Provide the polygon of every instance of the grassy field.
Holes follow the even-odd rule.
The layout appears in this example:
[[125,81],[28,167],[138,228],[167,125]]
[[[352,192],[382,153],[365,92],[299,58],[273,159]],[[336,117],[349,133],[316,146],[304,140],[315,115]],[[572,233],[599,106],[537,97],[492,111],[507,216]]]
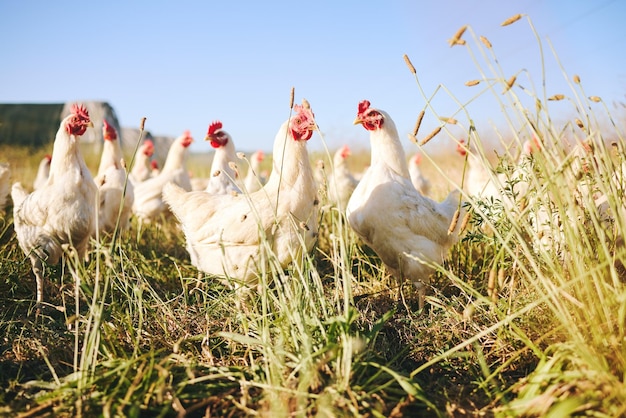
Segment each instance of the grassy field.
[[[14,235],[10,206],[0,223],[0,416],[349,416],[380,417],[421,416],[573,416],[615,417],[626,415],[626,297],[624,184],[611,180],[624,159],[623,121],[598,98],[586,95],[577,76],[570,76],[572,91],[563,97],[548,97],[545,91],[531,92],[538,106],[522,107],[513,77],[502,73],[495,60],[476,62],[483,78],[469,84],[502,102],[519,104],[508,117],[512,130],[502,137],[502,152],[492,175],[505,196],[500,200],[466,198],[471,209],[462,239],[431,278],[425,309],[420,311],[411,285],[394,282],[373,252],[356,239],[338,209],[324,205],[316,248],[286,271],[276,266],[270,245],[260,246],[269,261],[259,287],[244,299],[223,280],[201,274],[190,264],[181,232],[171,218],[140,228],[136,222],[113,243],[108,235],[93,243],[90,261],[85,264],[71,258],[47,270],[46,301],[64,308],[34,316],[35,280]],[[432,196],[441,200],[452,183],[461,184],[465,176],[465,160],[425,155],[424,171],[436,187]],[[43,150],[8,148],[0,150],[1,159],[12,161],[13,177],[30,185]],[[485,164],[493,144],[484,140],[460,107],[457,117],[474,152]],[[524,179],[512,178],[516,150],[535,134],[543,146],[527,164]],[[571,100],[575,115],[559,127],[548,112],[547,100]],[[489,57],[490,45],[468,30],[455,36],[458,46]],[[562,146],[564,139],[591,144],[594,153],[575,156]],[[516,196],[515,183],[522,181],[530,185],[526,195]],[[445,141],[448,118],[432,141]],[[368,155],[353,156],[355,167],[364,167]],[[94,171],[99,157],[90,154],[86,159]],[[426,112],[436,114],[424,94]],[[429,135],[416,129],[417,143]]]

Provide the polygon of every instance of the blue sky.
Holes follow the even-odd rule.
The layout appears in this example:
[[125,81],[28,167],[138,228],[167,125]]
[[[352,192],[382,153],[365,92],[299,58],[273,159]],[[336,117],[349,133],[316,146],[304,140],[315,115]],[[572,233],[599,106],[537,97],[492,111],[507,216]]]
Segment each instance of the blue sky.
[[[0,0],[0,103],[38,103],[105,99],[115,108],[122,126],[138,126],[142,117],[147,117],[146,128],[154,134],[176,136],[188,128],[196,139],[194,151],[211,150],[202,139],[210,122],[219,118],[241,151],[270,150],[278,127],[289,115],[289,94],[293,85],[297,102],[303,97],[309,99],[327,145],[333,149],[345,143],[368,148],[368,135],[361,127],[352,125],[359,100],[366,99],[392,116],[404,141],[426,101],[402,57],[407,54],[415,66],[422,89],[439,115],[452,116],[459,108],[455,100],[467,102],[484,88],[463,86],[465,82],[481,75],[466,46],[449,47],[447,41],[464,24],[470,27],[463,37],[473,52],[480,58],[478,36],[486,35],[505,74],[512,75],[523,69],[517,83],[541,89],[542,77],[539,44],[526,18],[506,28],[499,25],[517,12],[527,14],[541,40],[545,62],[547,94],[572,94],[566,79],[578,73],[586,94],[601,96],[606,103],[623,102],[626,89],[626,24],[626,2],[618,0],[422,1],[326,1],[296,2],[208,1],[18,1]],[[479,129],[502,123],[500,108],[487,100],[475,99],[466,107]],[[438,125],[436,116],[428,110],[420,137]],[[571,104],[553,103],[555,114],[571,115]],[[310,142],[311,148],[322,149],[318,134]],[[554,47],[560,63],[555,58],[550,45]],[[406,148],[416,147],[406,140]]]

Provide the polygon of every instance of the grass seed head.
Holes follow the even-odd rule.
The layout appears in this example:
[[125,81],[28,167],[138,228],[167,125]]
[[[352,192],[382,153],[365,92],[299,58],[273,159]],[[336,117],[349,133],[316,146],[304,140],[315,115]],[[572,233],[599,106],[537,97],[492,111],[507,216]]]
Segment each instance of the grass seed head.
[[460,28],[448,42],[450,46],[451,47],[455,45],[465,45],[466,42],[463,40],[461,38],[466,30],[467,29],[467,25],[465,25]]
[[440,117],[440,120],[448,124],[457,124],[458,122],[455,118],[449,117]]
[[416,71],[408,56],[409,55],[404,54],[404,60],[412,74],[416,75]]
[[597,96],[591,96],[588,98],[592,101],[597,103],[601,101],[601,98]]
[[575,121],[576,125],[581,129],[584,129],[584,125],[582,121],[578,118],[576,118]]
[[413,137],[416,137],[423,119],[425,112],[423,109],[418,115],[412,134]]
[[290,109],[292,109],[294,104],[295,88],[296,87],[292,87],[290,93],[290,100],[289,105]]
[[488,39],[484,36],[480,36],[480,40],[488,49],[492,49],[492,45]]
[[471,219],[471,212],[469,211],[468,210],[465,214],[460,227],[460,232],[462,232],[466,229],[470,219]]
[[573,77],[573,81],[578,84],[580,84],[580,80],[581,81],[579,76],[578,75],[574,75]]
[[556,94],[552,96],[547,99],[553,101],[558,101],[563,100],[565,96],[562,94]]
[[143,131],[144,129],[145,124],[146,120],[146,117],[143,117],[140,122],[140,130]]
[[456,228],[460,214],[460,210],[458,208],[455,212],[448,230],[448,233],[449,235],[453,233]]
[[479,84],[480,82],[480,80],[472,80],[465,82],[465,85],[468,86],[474,86]]
[[505,273],[505,269],[502,267],[499,268],[498,273],[497,282],[499,287],[502,288],[504,285]]
[[442,128],[440,126],[436,128],[420,142],[420,146],[424,146],[427,143],[433,138],[440,132]]
[[501,23],[501,26],[507,26],[512,24],[521,19],[523,15],[521,14],[517,14],[513,16],[505,20],[505,21]]
[[503,90],[503,94],[507,92],[514,84],[516,80],[516,76],[512,76],[509,80],[507,80],[505,89]]

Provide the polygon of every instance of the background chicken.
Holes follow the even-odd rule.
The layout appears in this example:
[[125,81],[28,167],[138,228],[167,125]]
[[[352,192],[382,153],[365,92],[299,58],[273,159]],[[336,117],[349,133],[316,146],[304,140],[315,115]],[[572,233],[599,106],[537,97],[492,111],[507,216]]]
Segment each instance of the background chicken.
[[168,208],[162,199],[162,191],[165,184],[172,182],[187,191],[191,191],[191,184],[187,169],[185,165],[189,146],[194,141],[189,131],[186,131],[174,141],[170,147],[163,167],[159,174],[140,183],[135,186],[135,197],[132,208],[134,214],[136,214],[141,221],[149,222],[155,219]]
[[358,181],[351,172],[347,160],[351,154],[350,149],[346,144],[335,152],[333,159],[332,175],[327,179],[328,185],[328,194],[330,202],[340,208],[341,211],[344,211],[351,196],[358,183]]
[[0,166],[0,213],[3,213],[7,205],[10,191],[11,177],[11,171],[9,163],[1,163]]
[[40,305],[43,301],[44,259],[46,264],[55,264],[59,262],[65,246],[73,246],[79,257],[84,258],[86,254],[89,240],[95,231],[95,208],[96,186],[78,147],[78,138],[85,133],[87,127],[92,125],[88,112],[83,106],[73,105],[69,116],[63,119],[54,141],[49,178],[45,185],[29,195],[19,182],[14,184],[11,192],[14,205],[14,227],[21,249],[30,257],[37,284],[37,301]]
[[45,155],[40,162],[38,168],[37,173],[35,179],[33,183],[33,190],[36,190],[42,187],[47,181],[50,170],[51,155]]
[[127,174],[123,160],[123,154],[118,139],[117,131],[104,119],[103,132],[104,143],[98,172],[95,178],[95,182],[99,189],[98,226],[100,230],[110,233],[114,231],[119,219],[119,228],[123,230],[128,228],[134,199],[134,184],[126,179]]
[[156,160],[152,160],[151,162],[150,160],[150,173],[149,177],[155,177],[159,175],[161,170],[160,170],[158,162]]
[[296,105],[293,110],[297,113],[281,126],[275,138],[273,152],[273,168],[266,185],[260,190],[251,194],[225,195],[213,195],[203,192],[187,193],[181,188],[169,183],[164,189],[163,195],[171,210],[179,220],[185,235],[192,264],[202,271],[213,275],[226,276],[250,284],[256,280],[261,260],[261,236],[268,241],[281,266],[285,267],[301,254],[303,241],[307,251],[313,246],[318,227],[316,187],[306,145],[316,125],[310,108]]
[[467,163],[464,181],[463,185],[468,195],[474,198],[483,199],[495,198],[499,199],[501,195],[498,185],[494,182],[493,177],[496,175],[487,159],[483,159],[477,154],[469,149],[464,139],[460,139],[457,145],[457,153],[464,158],[467,158]]
[[154,153],[154,145],[151,139],[146,139],[142,144],[136,155],[136,159],[129,175],[129,179],[135,184],[139,183],[147,179],[151,176],[150,159]]
[[441,263],[451,247],[458,241],[459,222],[455,225],[452,234],[448,232],[451,226],[457,210],[462,211],[459,191],[454,189],[441,204],[422,195],[414,188],[409,175],[406,157],[393,120],[386,112],[370,107],[370,103],[366,100],[359,103],[357,116],[354,123],[360,124],[370,132],[371,154],[371,164],[350,198],[347,208],[348,223],[360,238],[375,251],[396,279],[400,280],[407,278],[418,288],[420,308],[423,307],[424,286],[433,270],[431,263]]
[[238,177],[238,173],[235,165],[238,158],[237,157],[234,143],[231,136],[223,129],[223,125],[220,121],[216,121],[210,124],[205,138],[215,150],[213,161],[211,167],[210,176],[205,191],[211,194],[225,194],[240,193],[240,189],[237,185]]
[[244,179],[244,187],[246,192],[250,193],[254,192],[258,190],[265,184],[266,180],[263,175],[261,170],[261,166],[265,156],[264,152],[262,150],[258,150],[252,154],[249,160],[249,165],[247,173]]
[[409,160],[408,165],[409,173],[412,183],[416,189],[424,196],[428,196],[430,192],[430,182],[425,176],[422,172],[420,167],[422,158],[421,153],[417,152]]

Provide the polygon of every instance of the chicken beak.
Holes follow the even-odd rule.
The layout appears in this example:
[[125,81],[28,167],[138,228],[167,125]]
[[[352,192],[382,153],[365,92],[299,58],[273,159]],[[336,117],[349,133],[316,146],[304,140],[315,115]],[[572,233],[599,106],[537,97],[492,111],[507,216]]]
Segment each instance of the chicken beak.
[[353,121],[353,125],[363,124],[363,120],[358,117]]
[[94,125],[92,121],[88,121],[90,122],[85,126],[93,128],[94,126]]

